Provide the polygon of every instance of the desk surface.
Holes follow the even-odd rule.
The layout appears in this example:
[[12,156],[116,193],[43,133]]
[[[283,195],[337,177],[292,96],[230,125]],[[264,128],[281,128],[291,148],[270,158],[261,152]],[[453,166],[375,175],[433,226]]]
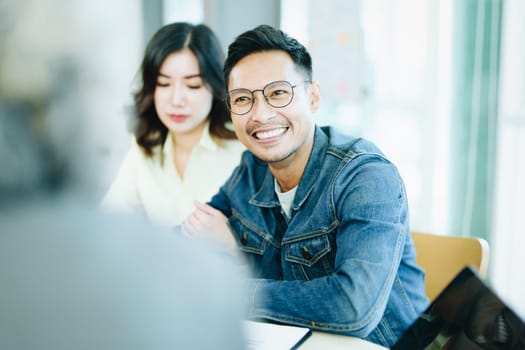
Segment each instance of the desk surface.
[[358,338],[335,334],[322,332],[313,331],[311,336],[302,344],[299,346],[299,350],[322,350],[326,349],[337,350],[342,349],[349,350],[347,349],[358,350],[381,350],[388,349],[381,346]]

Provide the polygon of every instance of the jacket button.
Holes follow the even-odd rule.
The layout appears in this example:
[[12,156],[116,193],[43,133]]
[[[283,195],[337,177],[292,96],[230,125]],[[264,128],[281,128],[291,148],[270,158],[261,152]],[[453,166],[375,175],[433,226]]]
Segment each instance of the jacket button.
[[240,243],[244,246],[245,246],[247,242],[247,234],[245,233],[243,233],[242,238],[241,236]]
[[312,256],[307,247],[305,246],[303,246],[302,250],[302,254],[305,259],[309,260],[313,257]]

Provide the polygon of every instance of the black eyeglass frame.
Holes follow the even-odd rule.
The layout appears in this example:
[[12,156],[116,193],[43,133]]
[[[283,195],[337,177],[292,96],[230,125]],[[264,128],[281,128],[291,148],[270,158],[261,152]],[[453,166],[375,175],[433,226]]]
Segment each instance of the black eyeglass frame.
[[[255,103],[255,92],[260,91],[262,94],[266,103],[270,106],[274,108],[283,108],[291,104],[293,100],[295,94],[294,90],[299,84],[292,85],[292,83],[288,81],[284,80],[277,80],[279,81],[274,81],[267,84],[261,89],[257,89],[251,90],[244,88],[234,89],[227,92],[225,100],[227,106],[231,113],[238,115],[243,115],[247,114],[252,110]],[[284,105],[280,106],[275,106],[270,103],[268,97],[264,94],[264,90],[268,87],[277,83],[284,83],[288,84],[291,88],[292,93],[289,102]],[[250,93],[252,98],[251,100],[252,102],[250,108],[246,112],[242,113],[237,113],[232,110],[230,102],[230,93],[236,91],[245,91]],[[308,79],[302,82],[305,83],[312,83]]]

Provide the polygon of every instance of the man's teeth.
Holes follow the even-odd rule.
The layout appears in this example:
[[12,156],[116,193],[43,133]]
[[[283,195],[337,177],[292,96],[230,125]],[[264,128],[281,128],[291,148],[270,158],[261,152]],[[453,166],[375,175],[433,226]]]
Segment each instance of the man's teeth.
[[284,128],[280,128],[262,132],[258,132],[254,135],[259,139],[265,139],[277,136],[283,134],[286,130],[286,128],[282,127]]

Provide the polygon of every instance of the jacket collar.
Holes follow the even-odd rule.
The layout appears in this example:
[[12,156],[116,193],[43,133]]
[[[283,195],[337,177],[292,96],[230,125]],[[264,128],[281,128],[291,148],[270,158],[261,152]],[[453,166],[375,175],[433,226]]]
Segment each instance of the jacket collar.
[[[329,141],[327,135],[316,124],[314,134],[314,141],[311,153],[298,186],[292,207],[293,210],[299,210],[312,191],[320,173],[321,166],[323,163]],[[250,200],[249,203],[261,207],[276,207],[280,205],[274,189],[274,177],[268,167],[266,167],[266,175],[259,189]]]

